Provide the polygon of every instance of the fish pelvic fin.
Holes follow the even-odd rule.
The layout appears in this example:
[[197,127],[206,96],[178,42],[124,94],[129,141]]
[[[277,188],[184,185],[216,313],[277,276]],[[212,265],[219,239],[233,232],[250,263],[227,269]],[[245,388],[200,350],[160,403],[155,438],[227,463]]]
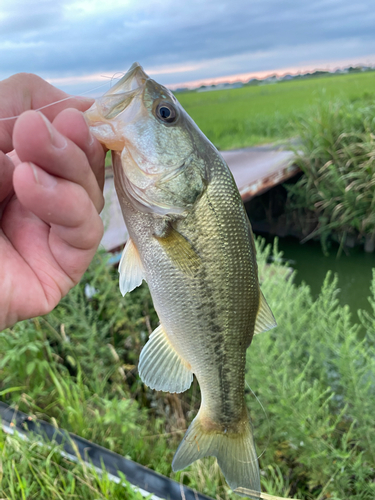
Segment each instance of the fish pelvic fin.
[[[177,471],[182,470],[196,460],[208,456],[215,456],[226,480],[231,489],[244,488],[251,499],[261,499],[259,465],[253,435],[251,423],[248,417],[246,408],[244,406],[244,417],[241,422],[237,423],[233,427],[223,428],[223,424],[218,424],[206,417],[201,409],[191,424],[177,450],[172,463],[172,470]],[[251,497],[248,492],[252,492]]]
[[130,292],[140,285],[145,278],[145,272],[137,249],[132,239],[129,238],[124,248],[119,265],[119,272],[120,276],[119,280],[120,290],[123,296],[127,293]]
[[193,376],[190,365],[188,365],[171,344],[161,324],[150,336],[148,341],[141,351],[138,368],[139,374],[143,382],[149,387],[153,389],[173,393],[179,393],[183,392],[189,388],[193,380]]

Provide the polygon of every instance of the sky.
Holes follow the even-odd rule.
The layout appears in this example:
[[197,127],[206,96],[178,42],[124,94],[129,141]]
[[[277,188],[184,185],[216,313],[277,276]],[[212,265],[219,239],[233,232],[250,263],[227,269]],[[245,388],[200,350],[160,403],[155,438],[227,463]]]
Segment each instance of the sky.
[[78,94],[100,95],[111,83],[111,79],[121,76],[135,60],[140,62],[147,73],[159,82],[172,88],[247,79],[251,77],[264,77],[273,73],[281,74],[318,69],[332,69],[358,64],[375,65],[375,12],[373,0],[251,0],[0,0],[0,80],[22,71],[36,73],[67,92]]

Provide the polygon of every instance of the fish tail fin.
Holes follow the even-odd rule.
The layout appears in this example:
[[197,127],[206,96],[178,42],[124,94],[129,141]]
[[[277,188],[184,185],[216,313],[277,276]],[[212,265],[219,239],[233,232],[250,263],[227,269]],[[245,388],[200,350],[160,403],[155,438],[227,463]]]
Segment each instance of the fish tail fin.
[[227,482],[233,491],[239,488],[246,491],[246,496],[256,500],[261,498],[259,468],[251,424],[245,407],[244,411],[245,415],[240,422],[231,427],[224,429],[222,425],[215,423],[211,419],[202,416],[202,409],[191,424],[177,450],[172,463],[172,467],[174,471],[182,470],[196,460],[208,456],[215,456]]

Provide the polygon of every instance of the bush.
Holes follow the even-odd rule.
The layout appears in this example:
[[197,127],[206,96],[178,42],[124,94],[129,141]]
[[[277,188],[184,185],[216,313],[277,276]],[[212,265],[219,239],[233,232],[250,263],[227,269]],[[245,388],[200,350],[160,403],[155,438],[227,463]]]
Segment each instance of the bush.
[[[348,307],[339,306],[337,279],[329,274],[316,301],[306,285],[295,286],[291,279],[286,281],[277,247],[273,252],[273,264],[267,265],[272,250],[261,242],[258,246],[258,261],[263,290],[279,324],[276,329],[256,336],[248,352],[247,381],[264,408],[256,400],[249,389],[246,395],[255,430],[255,437],[259,452],[263,490],[274,495],[292,496],[302,499],[369,499],[375,497],[375,438],[373,430],[373,416],[375,412],[375,273],[373,278],[371,303],[374,313],[360,313],[360,323],[354,323]],[[171,472],[171,461],[178,444],[199,406],[199,389],[196,383],[184,395],[170,395],[146,389],[139,379],[135,368],[140,350],[157,321],[148,291],[145,285],[122,300],[119,293],[117,272],[108,266],[106,257],[99,254],[82,281],[49,316],[18,324],[0,335],[0,380],[3,400],[84,437],[219,499],[227,499],[232,496],[217,466],[215,459],[205,459],[176,474]],[[23,498],[3,485],[3,496],[14,499]],[[18,479],[12,474],[13,488],[20,488],[23,471]],[[35,470],[44,467],[43,462],[35,462]],[[3,475],[2,484],[10,478]]]

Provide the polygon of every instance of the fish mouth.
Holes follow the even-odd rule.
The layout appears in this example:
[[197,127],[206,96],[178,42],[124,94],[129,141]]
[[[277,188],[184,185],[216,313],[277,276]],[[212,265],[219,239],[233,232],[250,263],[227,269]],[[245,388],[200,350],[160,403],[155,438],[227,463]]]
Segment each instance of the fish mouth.
[[140,64],[136,62],[130,68],[124,76],[108,91],[101,97],[95,100],[95,104],[84,114],[90,125],[105,120],[109,121],[115,118],[133,103],[137,97],[142,97],[148,81],[150,80]]
[[140,88],[140,87],[144,87],[149,77],[144,71],[141,65],[135,61],[124,76],[105,94],[107,95],[122,94],[136,90]]
[[[175,99],[166,88],[156,82],[147,75],[139,63],[135,61],[124,76],[109,90],[104,95],[97,99],[92,107],[85,112],[85,116],[90,126],[96,125],[103,121],[115,132],[113,123],[110,122],[126,110],[126,122],[130,122],[137,116],[140,109],[145,107],[145,99],[148,103],[151,99],[155,99],[159,97],[166,98],[167,94],[173,101]],[[137,105],[132,105],[138,101]],[[144,97],[147,92],[147,98]]]

